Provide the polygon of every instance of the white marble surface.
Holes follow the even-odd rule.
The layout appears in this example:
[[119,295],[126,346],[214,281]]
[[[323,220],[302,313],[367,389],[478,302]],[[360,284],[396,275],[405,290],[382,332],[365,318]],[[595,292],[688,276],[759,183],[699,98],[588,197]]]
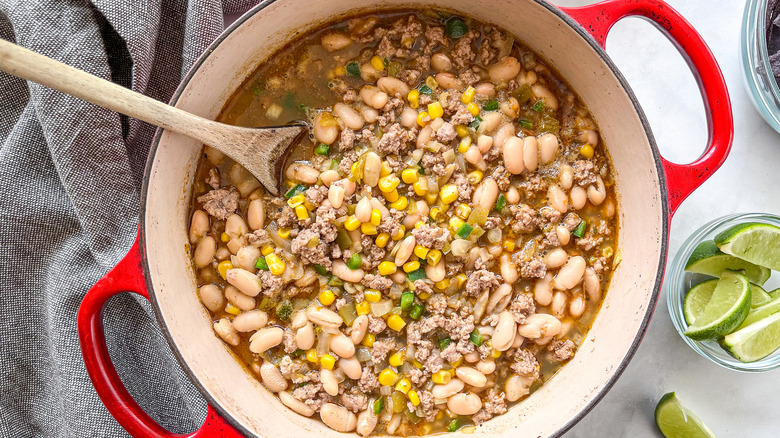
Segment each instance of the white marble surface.
[[[636,355],[614,387],[592,411],[566,434],[565,438],[620,437],[660,437],[654,425],[653,412],[658,399],[666,392],[673,391],[720,437],[778,437],[777,404],[780,400],[780,374],[778,370],[757,374],[744,374],[724,369],[697,355],[680,338],[670,321],[663,290],[653,319]],[[735,125],[735,135],[731,154],[721,169],[684,202],[672,221],[669,263],[683,241],[700,226],[714,218],[737,212],[764,212],[780,214],[780,197],[774,196],[780,159],[780,136],[766,124],[752,105],[746,93],[740,71],[739,36],[745,0],[666,0],[694,25],[713,51],[725,76],[732,101]],[[648,117],[661,152],[671,161],[686,162],[696,158],[702,151],[706,137],[706,120],[696,84],[686,65],[671,44],[649,23],[633,18],[617,23],[607,42],[607,51],[627,78]],[[593,3],[592,1],[556,0],[556,4],[569,6]]]

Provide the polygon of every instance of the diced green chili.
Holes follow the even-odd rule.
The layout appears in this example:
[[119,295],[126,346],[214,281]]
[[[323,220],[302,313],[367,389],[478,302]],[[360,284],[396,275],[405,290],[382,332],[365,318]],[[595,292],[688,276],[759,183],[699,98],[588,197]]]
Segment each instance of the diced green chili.
[[264,297],[261,301],[260,305],[258,307],[260,310],[267,311],[271,310],[274,306],[274,300],[271,299],[267,297]]
[[447,36],[451,38],[456,39],[460,38],[466,35],[470,31],[466,25],[460,18],[456,17],[451,17],[447,22],[445,27]]
[[359,253],[354,253],[349,259],[346,264],[349,269],[354,270],[358,269],[361,267],[362,263],[362,259]]
[[482,335],[475,329],[470,335],[470,341],[478,347],[482,345],[483,341],[483,335]]
[[299,349],[295,349],[297,350],[292,353],[291,354],[292,357],[297,357],[305,353],[305,350]]
[[346,70],[349,75],[360,78],[360,75],[361,77],[359,64],[355,61],[351,61],[353,62],[348,63],[346,67]]
[[342,318],[344,322],[347,326],[351,326],[354,321],[358,316],[354,302],[351,302],[344,305],[339,309],[339,313]]
[[533,95],[532,87],[528,84],[523,84],[509,94],[517,99],[519,104],[522,105],[529,100]]
[[286,300],[278,304],[276,308],[275,312],[279,320],[284,321],[289,320],[293,310],[290,300]]
[[473,231],[473,227],[467,223],[464,223],[464,224],[460,226],[456,233],[458,236],[464,239],[468,238],[472,231]]
[[431,95],[433,91],[428,85],[424,84],[422,84],[419,88],[419,93],[429,95]]
[[412,319],[417,320],[421,317],[424,311],[424,307],[420,304],[414,304],[412,308],[409,313],[409,315]]
[[450,432],[454,432],[456,431],[461,427],[461,423],[460,418],[455,418],[448,423],[447,427],[447,431]]
[[335,276],[331,276],[328,282],[328,286],[335,286],[333,287],[343,286],[344,282],[339,278]]
[[538,100],[533,106],[533,110],[537,112],[542,112],[542,111],[545,107],[544,101],[540,100]]
[[572,234],[579,238],[581,238],[585,235],[587,224],[583,219],[572,232]]
[[260,270],[267,271],[269,270],[269,268],[266,261],[264,257],[260,256],[257,260],[255,264],[255,268]]
[[478,116],[476,116],[473,121],[468,126],[474,129],[478,129],[480,124],[482,120],[482,118]]
[[390,62],[388,58],[382,58],[383,64],[386,69],[388,67]]
[[421,166],[418,165],[418,174],[424,175],[425,173],[425,169]]
[[499,212],[501,212],[505,207],[507,203],[507,199],[505,195],[502,193],[500,193],[496,202],[495,206],[495,210]]
[[408,273],[407,275],[410,281],[414,282],[414,281],[427,278],[427,276],[423,267],[418,268],[418,269]]
[[285,198],[289,199],[296,195],[303,193],[306,189],[306,186],[302,184],[297,184],[297,185],[293,187],[285,193]]
[[295,94],[292,92],[288,92],[283,99],[282,104],[283,108],[293,109],[295,106]]
[[384,398],[385,397],[381,396],[373,402],[373,411],[375,416],[377,416],[381,413],[384,408]]
[[452,342],[452,340],[450,337],[446,337],[442,339],[439,339],[439,341],[438,341],[440,349],[443,350],[447,348]]
[[326,156],[329,154],[330,150],[330,146],[326,144],[322,143],[319,143],[314,150],[315,155]]
[[315,270],[319,275],[326,276],[330,273],[329,272],[326,268],[321,265],[317,264],[314,264],[314,268]]
[[520,118],[518,121],[519,126],[525,129],[532,129],[533,127],[533,123],[529,120],[528,119]]
[[493,111],[498,109],[499,107],[498,101],[495,99],[493,99],[488,101],[484,104],[482,108],[487,111]]
[[560,131],[560,123],[557,119],[550,115],[545,114],[540,122],[538,132],[548,132],[556,134]]
[[343,250],[350,248],[353,242],[348,232],[344,229],[339,229],[336,240],[337,245]]
[[390,76],[395,77],[399,74],[403,67],[403,66],[400,62],[396,61],[393,61],[388,64],[387,69],[389,77]]
[[414,298],[415,297],[414,293],[410,291],[406,291],[401,295],[400,304],[401,309],[406,310],[413,306]]

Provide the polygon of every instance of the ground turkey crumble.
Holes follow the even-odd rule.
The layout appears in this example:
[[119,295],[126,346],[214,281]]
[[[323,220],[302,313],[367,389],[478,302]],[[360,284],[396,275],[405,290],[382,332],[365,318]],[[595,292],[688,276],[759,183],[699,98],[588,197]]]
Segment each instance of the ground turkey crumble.
[[234,189],[222,188],[209,191],[205,194],[198,197],[197,202],[202,203],[205,211],[210,215],[220,220],[224,220],[238,209],[238,204],[240,193]]

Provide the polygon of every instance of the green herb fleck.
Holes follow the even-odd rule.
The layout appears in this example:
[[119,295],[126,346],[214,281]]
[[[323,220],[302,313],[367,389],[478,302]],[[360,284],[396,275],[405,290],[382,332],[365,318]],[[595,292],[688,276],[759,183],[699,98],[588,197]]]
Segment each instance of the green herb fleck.
[[292,198],[292,197],[302,193],[306,191],[306,186],[302,184],[298,184],[292,188],[285,193],[285,197],[288,199]]
[[499,195],[495,205],[495,209],[497,212],[501,212],[505,207],[507,203],[507,199],[505,195],[502,193]]
[[439,339],[438,343],[441,350],[443,350],[447,348],[452,342],[452,340],[450,337],[446,337],[442,339]]
[[457,17],[451,17],[447,22],[445,27],[447,36],[451,38],[456,39],[460,38],[466,35],[469,30],[465,23],[461,19]]
[[473,121],[468,126],[474,129],[478,129],[482,120],[482,118],[478,116],[476,116]]
[[455,418],[448,423],[447,427],[447,431],[450,432],[454,432],[456,431],[461,427],[461,423],[460,418]]
[[355,61],[351,61],[353,62],[348,63],[346,67],[346,70],[349,75],[360,78],[360,75],[361,77],[359,64]]
[[424,84],[422,84],[419,88],[419,93],[428,95],[430,96],[431,95],[433,91],[428,85]]
[[321,156],[326,156],[329,154],[330,150],[330,146],[326,144],[322,143],[320,143],[314,148],[314,153]]
[[472,233],[473,229],[473,227],[467,223],[464,223],[464,224],[460,226],[456,233],[458,236],[464,239],[468,238],[471,233]]
[[525,129],[532,129],[533,127],[533,123],[529,120],[528,119],[520,118],[518,121],[519,126]]
[[493,99],[488,101],[484,104],[482,108],[487,111],[493,111],[498,109],[499,107],[498,101],[495,99]]
[[418,269],[408,273],[407,275],[410,281],[414,282],[414,281],[427,278],[427,276],[423,267],[418,268]]
[[314,268],[315,270],[319,275],[326,276],[330,273],[329,272],[326,268],[321,265],[317,264],[314,264]]
[[471,333],[469,338],[471,342],[477,346],[481,346],[483,342],[483,335],[481,335],[476,329]]
[[421,317],[424,311],[424,307],[422,305],[418,304],[414,304],[412,308],[409,313],[409,315],[412,319],[417,320]]
[[538,100],[533,106],[533,110],[537,112],[541,112],[545,107],[545,105],[543,101],[542,100]]
[[359,253],[354,253],[349,259],[346,264],[349,269],[354,270],[358,269],[361,267],[362,263],[362,259]]
[[585,234],[587,225],[586,221],[582,220],[572,232],[572,234],[579,238],[582,238]]
[[264,257],[260,256],[257,260],[255,264],[255,268],[260,270],[267,271],[269,270],[269,268],[266,261]]
[[293,309],[290,300],[285,300],[279,304],[276,308],[275,312],[279,320],[286,321],[290,319]]

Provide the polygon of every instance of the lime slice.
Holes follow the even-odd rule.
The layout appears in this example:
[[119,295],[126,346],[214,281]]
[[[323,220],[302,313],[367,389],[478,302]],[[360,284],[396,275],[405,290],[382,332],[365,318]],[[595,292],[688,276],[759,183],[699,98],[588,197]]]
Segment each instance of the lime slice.
[[775,313],[724,337],[721,343],[722,347],[728,351],[734,357],[743,362],[753,362],[761,359],[769,355],[780,348],[780,313]]
[[655,411],[655,417],[656,425],[661,433],[667,438],[715,438],[714,433],[697,417],[689,410],[683,406],[673,391],[664,395],[657,404]]
[[[683,307],[684,316],[686,321],[689,325],[693,325],[696,318],[703,313],[705,307],[711,298],[719,279],[711,279],[694,285],[688,292],[685,297]],[[751,283],[751,308],[759,307],[771,301],[770,295],[760,286]]]
[[717,235],[714,240],[717,245],[723,252],[764,267],[780,271],[780,227],[762,223],[743,223],[730,228]]
[[739,326],[737,330],[740,330],[760,320],[780,311],[780,298],[776,298],[761,306],[751,309],[748,315],[743,323]]
[[751,307],[754,308],[761,306],[771,301],[772,297],[760,286],[755,284],[751,284],[751,292],[752,296],[751,301]]
[[780,298],[780,288],[779,288],[772,291],[768,292],[769,295],[772,300],[779,298]]
[[690,272],[699,273],[715,277],[719,277],[724,270],[744,270],[745,274],[752,283],[763,285],[771,274],[770,270],[733,256],[726,254],[719,249],[715,242],[711,241],[704,241],[697,246],[691,255],[686,265],[685,270]]
[[692,339],[699,340],[716,339],[729,333],[738,327],[745,319],[750,309],[751,299],[751,290],[750,283],[742,273],[731,271],[724,271],[713,292],[711,298],[704,308],[701,314],[695,317],[694,325],[689,326],[685,334]]

